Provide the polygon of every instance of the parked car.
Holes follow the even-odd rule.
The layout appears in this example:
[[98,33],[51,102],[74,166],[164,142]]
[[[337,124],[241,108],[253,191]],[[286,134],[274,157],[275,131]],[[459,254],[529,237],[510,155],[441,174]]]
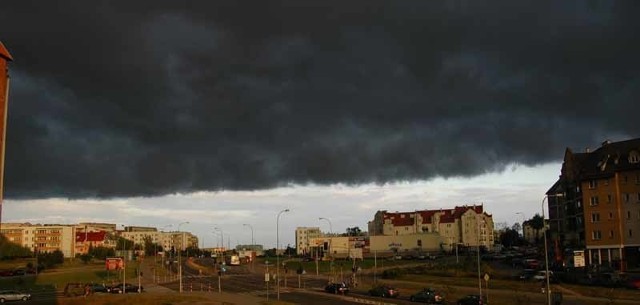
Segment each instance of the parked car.
[[444,297],[439,293],[430,288],[426,288],[410,296],[410,301],[415,302],[423,302],[429,304],[443,304],[444,302]]
[[87,284],[81,283],[67,283],[64,289],[64,296],[69,297],[81,296],[86,294],[86,288]]
[[349,291],[349,287],[344,283],[330,283],[325,287],[325,291],[331,293],[337,294],[338,293],[343,294],[347,294]]
[[518,279],[525,281],[532,279],[536,273],[535,270],[531,269],[525,269],[518,275]]
[[0,276],[13,276],[13,270],[0,270]]
[[[537,281],[546,280],[547,275],[547,271],[541,270],[543,271],[538,271],[533,277],[534,280],[539,280]],[[548,273],[550,281],[554,278],[554,275],[552,271],[548,271],[550,272]]]
[[539,269],[540,267],[540,262],[536,259],[525,259],[523,263],[524,268],[529,269]]
[[21,268],[13,270],[13,275],[16,276],[22,276],[26,275],[26,270]]
[[640,277],[632,277],[634,278],[630,278],[626,279],[625,284],[626,282],[626,287],[630,289],[640,289]]
[[482,299],[479,295],[468,295],[462,298],[457,301],[457,305],[483,305],[484,303]]
[[107,290],[110,293],[124,293],[122,292],[129,293],[140,293],[144,291],[144,287],[136,285],[129,283],[123,284],[121,283],[108,287]]
[[19,300],[26,301],[30,299],[31,299],[31,294],[25,293],[20,292],[15,290],[3,290],[1,291],[0,292],[0,303],[4,303],[6,301],[21,301]]
[[91,293],[108,293],[108,290],[106,286],[101,284],[90,284],[90,287]]
[[392,287],[385,285],[379,285],[369,290],[369,294],[372,296],[387,297],[392,298],[396,298],[399,294],[398,290]]

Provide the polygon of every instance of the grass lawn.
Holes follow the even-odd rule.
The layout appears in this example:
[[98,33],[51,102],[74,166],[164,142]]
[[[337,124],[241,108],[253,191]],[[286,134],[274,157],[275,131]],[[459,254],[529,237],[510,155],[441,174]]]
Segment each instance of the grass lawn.
[[[46,289],[51,288],[58,290],[63,290],[67,283],[77,282],[88,283],[105,283],[105,284],[121,282],[122,272],[111,271],[106,272],[104,262],[95,261],[87,264],[77,261],[67,261],[62,265],[52,269],[47,269],[37,275],[30,275],[19,277],[4,277],[0,278],[0,287],[9,289],[32,290]],[[126,277],[132,279],[136,277],[137,262],[126,263]]]

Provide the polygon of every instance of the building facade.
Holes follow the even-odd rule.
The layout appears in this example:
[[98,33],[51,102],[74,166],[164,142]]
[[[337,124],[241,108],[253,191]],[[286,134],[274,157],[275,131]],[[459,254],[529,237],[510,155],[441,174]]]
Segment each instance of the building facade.
[[571,250],[584,250],[586,263],[590,265],[607,266],[623,271],[630,267],[640,267],[640,139],[617,142],[604,141],[599,148],[582,153],[574,153],[568,147],[565,154],[560,177],[547,193],[549,202],[550,231],[552,240],[566,250],[562,253],[556,253],[555,257],[559,260],[566,259]]
[[75,234],[76,230],[75,225],[40,224],[20,223],[3,223],[0,232],[7,237],[8,241],[30,249],[35,252],[52,252],[58,250],[62,252],[65,258],[75,257]]
[[189,247],[198,247],[198,237],[188,232],[158,232],[156,228],[142,227],[132,227],[140,230],[134,229],[118,231],[115,224],[100,224],[92,223],[70,224],[60,224],[3,223],[0,232],[6,237],[8,241],[28,248],[33,251],[42,252],[52,252],[58,250],[62,252],[65,258],[72,258],[79,255],[88,253],[89,248],[101,246],[112,248],[116,248],[116,236],[120,236],[143,246],[146,237],[150,237],[153,242],[163,246],[163,250],[168,251],[174,248],[183,250]]
[[449,250],[460,244],[471,247],[481,246],[491,250],[494,243],[494,223],[491,215],[484,212],[483,205],[474,205],[472,206],[461,206],[450,209],[427,210],[408,212],[397,212],[379,211],[374,215],[374,219],[368,223],[369,235],[374,236],[396,236],[435,233],[439,235]]
[[296,248],[296,253],[299,255],[306,255],[310,254],[311,248],[317,246],[314,241],[313,243],[314,238],[320,237],[325,235],[321,232],[319,227],[298,227],[295,232]]

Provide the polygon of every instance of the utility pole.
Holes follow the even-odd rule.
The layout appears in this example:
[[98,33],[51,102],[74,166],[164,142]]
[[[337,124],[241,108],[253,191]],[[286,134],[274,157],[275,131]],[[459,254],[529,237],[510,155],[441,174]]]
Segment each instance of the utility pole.
[[0,123],[0,197],[0,227],[2,222],[2,205],[4,197],[4,172],[6,140],[6,131],[8,110],[9,94],[10,78],[8,72],[8,62],[13,60],[11,55],[0,41],[0,119],[2,120]]

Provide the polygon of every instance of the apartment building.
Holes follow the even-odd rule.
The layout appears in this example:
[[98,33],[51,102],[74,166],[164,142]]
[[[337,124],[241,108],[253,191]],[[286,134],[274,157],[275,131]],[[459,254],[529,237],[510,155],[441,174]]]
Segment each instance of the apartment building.
[[144,245],[144,240],[148,235],[153,242],[162,245],[165,251],[169,251],[172,247],[183,250],[189,247],[198,247],[198,237],[188,232],[158,232],[156,228],[146,227],[126,227],[121,231],[116,230],[116,224],[87,223],[58,225],[53,224],[9,223],[3,223],[0,232],[11,242],[28,248],[33,251],[48,252],[60,250],[66,258],[72,258],[80,254],[88,253],[89,248],[101,246],[115,248],[116,244],[116,236],[121,236],[138,244]]
[[426,210],[407,212],[396,212],[392,213],[385,210],[376,212],[373,220],[368,223],[369,234],[372,236],[380,235],[389,236],[411,235],[429,233],[438,233],[451,250],[457,244],[475,247],[479,245],[490,249],[494,243],[494,225],[492,216],[484,212],[483,205],[472,205],[470,206],[457,206],[452,209]]
[[531,220],[524,221],[522,227],[524,240],[531,244],[535,244],[544,238],[544,234],[549,228],[549,221],[545,218],[543,228],[536,230],[532,224]]
[[8,241],[28,248],[33,251],[46,252],[52,252],[58,250],[62,252],[65,258],[75,257],[75,225],[41,224],[19,223],[3,223],[0,232],[7,237]]
[[[592,265],[609,266],[622,271],[630,267],[640,267],[640,138],[618,142],[605,141],[595,150],[587,150],[583,153],[574,153],[570,148],[566,149],[560,177],[548,192],[551,239],[565,249],[576,250],[583,250],[587,264]],[[568,259],[557,252],[557,259]]]
[[295,233],[296,247],[296,251],[298,255],[305,255],[309,254],[312,249],[310,248],[318,246],[312,243],[315,238],[320,237],[325,235],[321,232],[319,227],[297,227]]
[[132,241],[134,244],[145,245],[145,239],[149,238],[154,243],[162,246],[162,251],[170,251],[172,248],[178,250],[184,250],[189,247],[198,247],[198,238],[194,235],[188,232],[165,232],[159,231],[155,228],[143,227],[127,227],[122,231],[118,231],[119,236]]

